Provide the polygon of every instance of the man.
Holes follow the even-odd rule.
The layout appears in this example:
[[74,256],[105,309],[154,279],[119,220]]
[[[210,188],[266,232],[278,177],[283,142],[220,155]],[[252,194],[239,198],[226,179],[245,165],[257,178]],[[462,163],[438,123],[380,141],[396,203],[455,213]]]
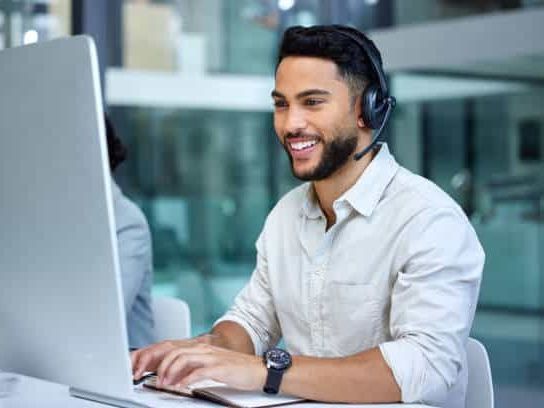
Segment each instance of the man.
[[[187,341],[164,342],[132,354],[134,376],[139,379],[145,370],[157,371],[159,385],[184,385],[207,377],[241,389],[277,391],[319,401],[362,403],[395,402],[421,402],[450,408],[463,407],[467,379],[465,345],[474,316],[484,259],[483,252],[472,227],[457,204],[432,183],[398,166],[385,143],[354,161],[355,156],[372,144],[372,131],[364,120],[362,91],[376,82],[367,48],[381,66],[381,58],[373,43],[357,30],[340,26],[319,26],[307,28],[293,27],[284,32],[273,89],[275,130],[290,159],[294,175],[308,182],[286,194],[270,213],[257,243],[257,264],[251,278],[226,315],[216,322],[210,334]],[[282,337],[288,352],[272,349]],[[263,351],[268,368],[263,364]]]
[[[126,317],[129,344],[130,348],[142,348],[154,342],[154,323],[151,305],[151,289],[153,277],[152,270],[152,251],[150,231],[145,217],[139,208],[125,196],[112,178],[112,194],[117,236],[121,275],[121,280]],[[105,121],[110,168],[112,172],[126,159],[126,150],[117,136],[111,123],[106,116]]]

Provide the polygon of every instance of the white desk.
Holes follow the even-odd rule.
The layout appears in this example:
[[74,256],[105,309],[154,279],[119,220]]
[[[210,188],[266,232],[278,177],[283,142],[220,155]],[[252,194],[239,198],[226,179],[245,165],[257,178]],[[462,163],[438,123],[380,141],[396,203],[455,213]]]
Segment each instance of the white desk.
[[[104,408],[107,406],[78,398],[74,398],[69,395],[68,386],[48,382],[25,376],[17,376],[20,380],[15,389],[14,393],[7,398],[0,398],[0,408],[33,408],[37,407],[46,408]],[[350,408],[367,408],[371,407],[380,408],[431,408],[425,405],[405,404],[397,404],[361,405],[304,403],[291,405],[289,407],[297,405],[300,408],[331,408],[335,407]],[[169,401],[165,401],[165,406],[172,407],[172,406],[181,407],[186,406],[197,407],[216,408],[221,406],[216,404],[194,399],[181,400],[172,403],[173,398],[179,397],[169,397]]]

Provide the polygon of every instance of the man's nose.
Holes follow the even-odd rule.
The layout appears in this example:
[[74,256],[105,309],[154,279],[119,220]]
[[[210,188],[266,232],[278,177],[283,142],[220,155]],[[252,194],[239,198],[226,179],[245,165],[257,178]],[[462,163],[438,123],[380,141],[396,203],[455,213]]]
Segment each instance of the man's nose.
[[302,113],[300,109],[292,108],[286,113],[285,126],[284,131],[287,133],[297,134],[301,131],[306,129],[307,125],[307,121],[305,116],[303,112]]

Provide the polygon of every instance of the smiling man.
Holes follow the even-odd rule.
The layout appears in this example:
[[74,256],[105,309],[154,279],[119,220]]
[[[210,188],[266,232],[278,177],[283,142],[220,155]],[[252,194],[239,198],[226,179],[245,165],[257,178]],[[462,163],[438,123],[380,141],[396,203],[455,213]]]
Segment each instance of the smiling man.
[[[292,27],[285,32],[281,45],[272,96],[274,101],[274,126],[279,139],[289,157],[294,175],[307,182],[285,195],[270,213],[257,243],[257,264],[248,284],[236,298],[233,306],[214,326],[211,333],[191,340],[162,342],[132,354],[134,375],[137,379],[146,371],[157,371],[160,383],[165,385],[186,384],[208,377],[236,388],[286,393],[318,401],[362,403],[367,402],[421,402],[449,408],[464,407],[467,374],[465,346],[475,311],[485,255],[469,222],[456,203],[432,183],[397,165],[386,144],[377,144],[371,129],[382,129],[395,101],[387,96],[379,52],[371,41],[355,29],[339,26],[317,26],[308,28]],[[281,337],[287,350],[275,348]]]

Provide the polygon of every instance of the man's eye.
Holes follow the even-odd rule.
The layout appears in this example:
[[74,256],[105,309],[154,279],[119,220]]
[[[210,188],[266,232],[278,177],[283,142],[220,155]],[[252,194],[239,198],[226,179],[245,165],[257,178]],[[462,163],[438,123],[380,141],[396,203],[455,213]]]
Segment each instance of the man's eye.
[[288,104],[284,101],[276,100],[273,104],[275,108],[280,108],[288,106],[286,105]]
[[314,106],[318,105],[322,103],[322,100],[316,99],[307,99],[305,102],[306,105],[309,106]]

